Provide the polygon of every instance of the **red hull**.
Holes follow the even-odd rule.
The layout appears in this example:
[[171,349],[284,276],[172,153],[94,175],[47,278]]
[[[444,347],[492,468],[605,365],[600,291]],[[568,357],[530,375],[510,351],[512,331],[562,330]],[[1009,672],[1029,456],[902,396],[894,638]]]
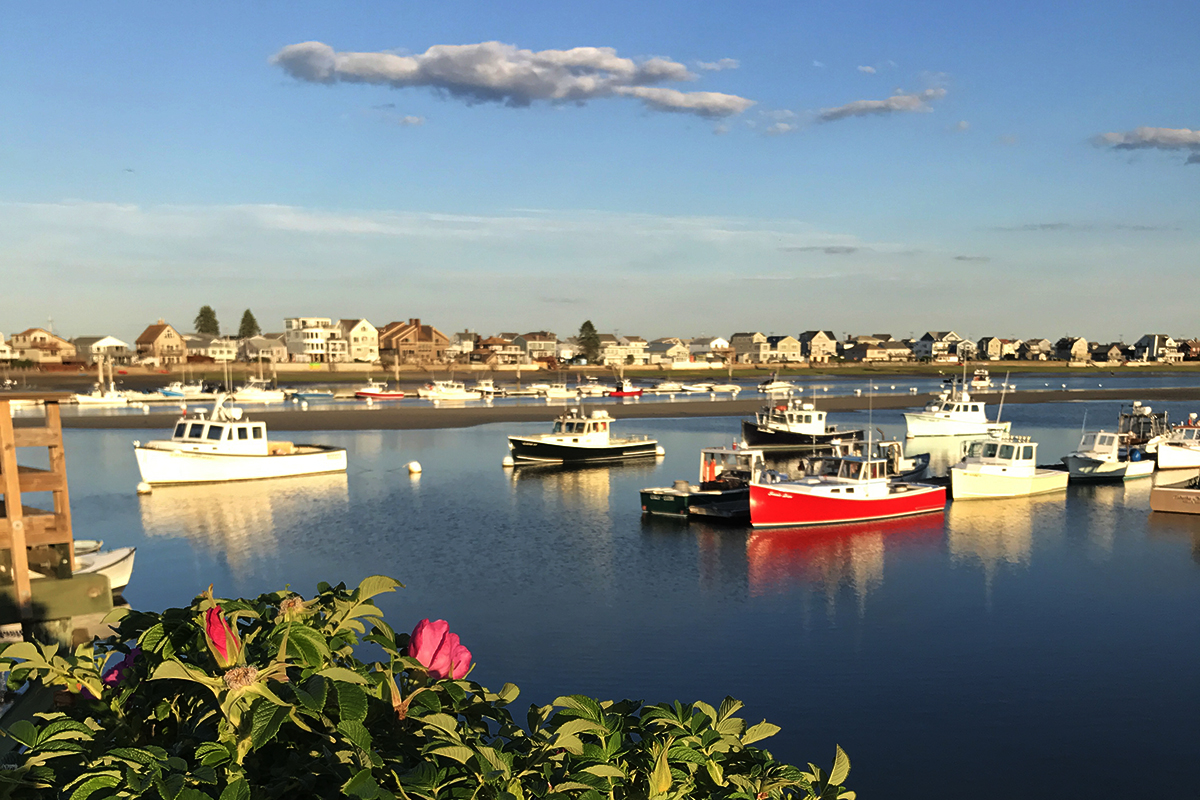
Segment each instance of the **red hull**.
[[356,391],[355,397],[359,399],[376,399],[380,400],[397,399],[401,399],[405,397],[405,393],[401,392],[378,392]]
[[639,397],[643,395],[643,390],[637,390],[633,391],[616,391],[606,392],[604,396],[613,397]]
[[856,499],[844,496],[836,497],[790,490],[784,485],[766,485],[752,484],[750,488],[751,522],[753,527],[827,525],[877,519],[882,519],[945,511],[946,488],[915,485],[908,491],[889,495],[885,497]]

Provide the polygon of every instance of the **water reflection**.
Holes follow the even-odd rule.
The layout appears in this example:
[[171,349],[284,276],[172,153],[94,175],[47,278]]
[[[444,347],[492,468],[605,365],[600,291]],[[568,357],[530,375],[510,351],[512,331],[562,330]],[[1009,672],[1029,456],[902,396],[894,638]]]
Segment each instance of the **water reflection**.
[[864,612],[866,597],[883,584],[885,546],[892,548],[940,542],[944,532],[943,517],[935,513],[917,517],[814,528],[787,528],[753,531],[747,539],[746,548],[750,592],[752,596],[784,592],[797,587],[809,587],[825,596],[831,608],[841,587],[849,587],[855,594],[860,614]]
[[1169,540],[1176,540],[1181,539],[1190,541],[1190,552],[1192,560],[1200,566],[1200,516],[1188,514],[1180,514],[1161,512],[1152,512],[1148,515],[1147,526],[1147,534],[1150,539]]
[[186,538],[210,552],[223,555],[235,577],[243,578],[252,573],[255,561],[277,556],[280,548],[278,533],[305,527],[314,517],[345,512],[349,505],[348,479],[345,474],[327,475],[221,484],[163,487],[138,498],[143,529],[148,537]]
[[952,502],[947,511],[948,544],[953,564],[979,565],[984,570],[986,595],[990,609],[992,581],[1001,565],[1030,567],[1035,524],[1042,530],[1064,530],[1064,498],[1060,494],[970,502]]
[[658,459],[645,459],[640,461],[618,464],[569,466],[561,465],[523,465],[509,470],[514,495],[533,489],[539,491],[546,504],[553,506],[560,505],[598,515],[608,516],[615,469],[621,479],[640,474],[649,478],[655,471]]

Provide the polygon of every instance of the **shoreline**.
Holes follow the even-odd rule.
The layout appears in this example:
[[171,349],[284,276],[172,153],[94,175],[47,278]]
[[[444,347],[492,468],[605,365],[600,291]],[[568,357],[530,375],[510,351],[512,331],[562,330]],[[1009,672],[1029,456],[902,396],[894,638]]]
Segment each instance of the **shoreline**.
[[[550,422],[575,403],[489,407],[478,405],[450,407],[404,406],[402,401],[396,405],[324,410],[273,409],[269,406],[243,406],[248,416],[266,423],[270,431],[412,430],[468,427],[499,422]],[[590,408],[604,409],[615,419],[654,419],[729,416],[751,416],[767,402],[763,395],[743,399],[632,403],[597,403]],[[1075,401],[1196,401],[1200,412],[1200,387],[1163,387],[1159,388],[1016,391],[1004,395],[1005,404],[1056,403]],[[64,415],[61,423],[64,429],[167,429],[179,415],[176,407],[146,414],[92,417]],[[877,409],[919,408],[931,400],[931,395],[841,396],[820,398],[817,407],[831,413]],[[14,427],[31,427],[43,424],[41,417],[14,418]],[[995,407],[1001,396],[998,391],[971,395]]]

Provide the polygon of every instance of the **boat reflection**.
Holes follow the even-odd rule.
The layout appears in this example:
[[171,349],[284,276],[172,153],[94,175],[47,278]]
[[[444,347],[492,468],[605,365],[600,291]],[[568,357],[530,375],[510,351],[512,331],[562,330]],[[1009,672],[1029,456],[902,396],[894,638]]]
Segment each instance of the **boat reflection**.
[[223,554],[235,576],[243,576],[250,571],[255,560],[274,555],[279,551],[278,531],[302,528],[327,515],[344,513],[349,505],[348,478],[341,473],[335,474],[218,484],[188,485],[163,487],[138,498],[143,529],[148,537],[185,538],[206,549]]
[[531,488],[540,489],[540,493],[547,505],[575,507],[593,513],[608,515],[614,470],[624,477],[652,474],[656,468],[658,459],[644,459],[625,463],[590,465],[522,465],[509,469],[511,486],[515,492],[523,492]]
[[1064,530],[1065,505],[1060,494],[990,500],[983,502],[952,502],[947,511],[948,546],[953,564],[979,565],[984,571],[987,595],[989,603],[993,578],[1001,565],[1028,567],[1031,562],[1033,534],[1036,522],[1042,530]]
[[755,595],[784,592],[797,587],[809,587],[821,592],[832,602],[841,587],[848,586],[856,595],[861,613],[868,594],[882,585],[885,549],[940,542],[944,533],[943,516],[930,514],[915,517],[812,528],[783,528],[753,531],[748,537],[746,545],[750,594]]
[[1189,514],[1180,514],[1155,511],[1151,511],[1147,519],[1147,534],[1150,539],[1167,540],[1179,540],[1190,541],[1190,552],[1192,560],[1200,566],[1200,516]]
[[984,437],[978,436],[919,436],[905,439],[905,456],[910,457],[926,453],[931,455],[927,473],[928,477],[943,477],[949,475],[950,467],[962,460],[964,445]]

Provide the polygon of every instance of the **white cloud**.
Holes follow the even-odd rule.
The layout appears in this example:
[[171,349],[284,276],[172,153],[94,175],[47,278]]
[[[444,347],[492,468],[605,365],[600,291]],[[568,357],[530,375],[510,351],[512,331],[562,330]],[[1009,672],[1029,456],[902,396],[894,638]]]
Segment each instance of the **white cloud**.
[[875,74],[877,70],[875,67],[869,66],[859,65],[856,70],[866,74]]
[[796,125],[790,123],[780,122],[776,122],[769,126],[765,131],[766,134],[771,135],[779,135],[791,132],[796,129]]
[[740,67],[740,63],[737,59],[729,58],[723,58],[713,62],[696,62],[696,68],[707,71],[720,71],[730,69],[736,69]]
[[812,65],[815,68],[824,69],[826,64],[817,60],[813,60]]
[[424,117],[411,115],[407,115],[397,120],[397,124],[403,126],[418,126],[423,125],[426,121]]
[[[285,46],[269,60],[296,79],[316,83],[367,83],[401,88],[426,87],[472,103],[497,102],[516,107],[528,106],[537,101],[582,103],[593,99],[617,96],[634,96],[654,110],[692,113],[709,117],[739,114],[754,102],[734,95],[707,92],[682,92],[674,89],[654,88],[654,84],[695,80],[697,76],[683,64],[659,57],[637,60],[618,56],[613,48],[597,47],[534,51],[495,41],[463,45],[436,45],[417,55],[401,55],[390,52],[338,52],[326,44],[313,41]],[[721,69],[732,68],[733,59],[712,62]]]
[[823,122],[829,122],[852,117],[875,115],[884,115],[901,112],[928,112],[932,110],[928,105],[929,101],[940,99],[946,95],[946,89],[938,87],[911,94],[897,94],[885,100],[866,100],[856,101],[839,107],[824,109],[818,113],[817,120]]
[[1185,164],[1200,164],[1200,130],[1160,128],[1142,126],[1125,133],[1109,132],[1092,137],[1092,143],[1099,147],[1106,147],[1116,150],[1155,149],[1170,151],[1186,151],[1190,152]]
[[961,120],[954,125],[954,129],[957,131],[963,132],[967,131],[970,127],[970,123],[965,120]]

